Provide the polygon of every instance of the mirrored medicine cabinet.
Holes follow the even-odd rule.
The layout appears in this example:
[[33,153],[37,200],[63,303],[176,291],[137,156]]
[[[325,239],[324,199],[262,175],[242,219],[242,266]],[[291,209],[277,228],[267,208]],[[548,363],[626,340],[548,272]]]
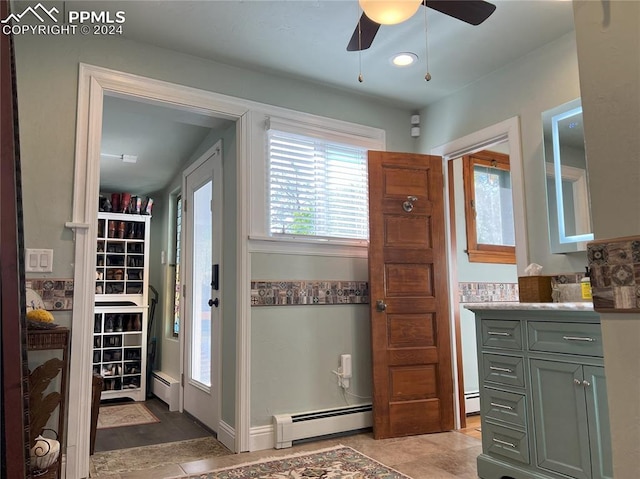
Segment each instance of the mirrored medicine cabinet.
[[580,98],[546,111],[542,113],[543,129],[543,143],[546,180],[547,206],[551,253],[567,253],[586,250],[586,242],[593,240],[587,167],[582,116],[582,108]]

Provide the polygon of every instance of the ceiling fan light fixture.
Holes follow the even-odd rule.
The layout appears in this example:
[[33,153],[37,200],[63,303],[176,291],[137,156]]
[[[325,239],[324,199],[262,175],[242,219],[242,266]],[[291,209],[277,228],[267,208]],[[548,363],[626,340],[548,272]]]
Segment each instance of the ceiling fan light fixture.
[[391,59],[391,63],[395,66],[400,67],[404,67],[409,66],[416,62],[418,58],[417,55],[411,52],[403,52],[394,55]]
[[360,6],[369,19],[382,25],[391,25],[400,23],[406,21],[415,14],[422,3],[422,0],[359,0]]

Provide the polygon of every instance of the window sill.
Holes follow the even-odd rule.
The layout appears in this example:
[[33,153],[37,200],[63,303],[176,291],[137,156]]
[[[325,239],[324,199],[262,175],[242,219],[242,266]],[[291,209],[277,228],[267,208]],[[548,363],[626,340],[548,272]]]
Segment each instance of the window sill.
[[516,264],[515,251],[511,252],[478,250],[467,250],[469,262],[501,264]]
[[360,240],[350,240],[315,238],[287,237],[282,238],[259,236],[249,236],[248,251],[254,253],[277,253],[293,255],[318,256],[330,256],[345,257],[368,258],[368,241]]

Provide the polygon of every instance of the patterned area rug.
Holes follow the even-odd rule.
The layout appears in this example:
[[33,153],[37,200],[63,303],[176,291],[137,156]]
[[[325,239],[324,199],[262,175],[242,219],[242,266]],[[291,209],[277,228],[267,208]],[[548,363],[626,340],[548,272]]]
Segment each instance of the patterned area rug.
[[409,477],[374,460],[349,447],[339,446],[333,448],[321,450],[309,453],[303,453],[275,458],[271,458],[195,475],[179,476],[173,479],[319,479],[410,479]]
[[101,429],[137,425],[160,422],[158,418],[144,405],[139,403],[105,406],[100,407],[98,416],[97,429]]
[[90,477],[100,477],[154,468],[155,467],[194,461],[213,457],[217,457],[232,454],[228,449],[213,437],[205,437],[196,439],[125,449],[96,453],[91,457],[90,466]]

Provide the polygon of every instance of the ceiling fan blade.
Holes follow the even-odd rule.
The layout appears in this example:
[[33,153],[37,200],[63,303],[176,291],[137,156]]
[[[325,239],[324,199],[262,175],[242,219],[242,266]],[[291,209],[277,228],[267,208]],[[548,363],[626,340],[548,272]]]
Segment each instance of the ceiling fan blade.
[[356,28],[347,46],[347,51],[356,51],[368,49],[371,45],[381,25],[370,19],[363,13],[359,21],[360,27],[360,36],[358,25],[356,25]]
[[485,21],[496,9],[495,5],[486,1],[480,0],[424,0],[423,4],[433,9],[472,25],[478,25]]

